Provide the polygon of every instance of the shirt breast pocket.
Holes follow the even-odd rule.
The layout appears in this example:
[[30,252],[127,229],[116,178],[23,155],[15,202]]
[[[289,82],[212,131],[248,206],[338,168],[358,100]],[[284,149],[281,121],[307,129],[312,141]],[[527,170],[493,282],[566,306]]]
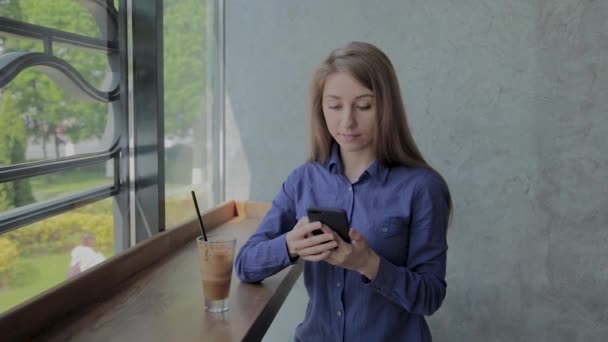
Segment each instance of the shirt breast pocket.
[[384,238],[389,238],[402,233],[403,228],[403,224],[400,219],[392,218],[393,219],[383,220],[379,221],[374,227],[375,233],[378,236]]
[[397,217],[392,217],[390,218],[380,219],[373,225],[374,247],[374,251],[393,263],[397,265],[404,265],[407,258],[409,229],[409,225],[405,219]]

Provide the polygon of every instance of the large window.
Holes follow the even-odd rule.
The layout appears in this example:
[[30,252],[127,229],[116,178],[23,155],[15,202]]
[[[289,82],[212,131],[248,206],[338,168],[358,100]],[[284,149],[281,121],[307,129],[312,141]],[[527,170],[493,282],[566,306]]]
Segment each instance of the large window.
[[113,255],[125,246],[122,232],[127,226],[114,202],[121,189],[119,161],[121,143],[126,137],[120,128],[121,119],[126,113],[121,107],[125,101],[119,95],[121,80],[121,55],[118,43],[118,13],[116,5],[111,3],[62,0],[42,2],[34,0],[2,0],[0,6],[0,128],[0,313],[64,280],[71,270],[83,271]]
[[131,0],[127,1],[69,0],[0,0],[0,313],[68,279],[164,229],[173,227],[194,217],[189,190],[195,190],[203,210],[220,200],[218,178],[219,105],[218,10],[215,0]]
[[217,88],[218,69],[217,64],[217,43],[214,25],[217,17],[215,1],[187,0],[164,0],[164,109],[164,131],[166,195],[166,227],[170,228],[196,217],[189,190],[196,190],[199,205],[203,210],[218,199],[217,172],[218,156],[214,154],[218,139],[217,131],[219,94],[212,90]]

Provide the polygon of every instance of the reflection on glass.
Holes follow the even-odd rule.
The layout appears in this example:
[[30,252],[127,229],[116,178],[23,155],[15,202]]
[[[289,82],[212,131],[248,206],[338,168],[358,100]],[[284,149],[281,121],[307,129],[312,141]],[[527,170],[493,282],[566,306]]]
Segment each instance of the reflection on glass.
[[182,1],[164,1],[164,103],[165,131],[166,227],[171,228],[178,224],[195,217],[195,212],[190,195],[190,190],[196,190],[200,209],[204,210],[210,206],[211,176],[207,172],[211,157],[208,152],[209,138],[207,134],[208,121],[212,118],[207,109],[208,103],[209,85],[207,81],[210,70],[208,57],[212,52],[207,40],[212,25],[208,21],[207,13],[213,1],[184,0]]
[[103,261],[114,254],[114,239],[112,199],[110,198],[67,213],[62,214],[7,233],[0,236],[0,296],[0,313],[30,298]]

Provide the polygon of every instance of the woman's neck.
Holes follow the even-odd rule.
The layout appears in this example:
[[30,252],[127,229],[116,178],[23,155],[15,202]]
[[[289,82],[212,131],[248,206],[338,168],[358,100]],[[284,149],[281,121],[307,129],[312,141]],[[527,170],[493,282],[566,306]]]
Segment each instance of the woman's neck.
[[371,151],[367,153],[362,151],[352,152],[347,152],[341,151],[341,160],[342,162],[344,175],[348,178],[351,183],[355,183],[359,178],[363,172],[367,170],[374,161],[375,157]]

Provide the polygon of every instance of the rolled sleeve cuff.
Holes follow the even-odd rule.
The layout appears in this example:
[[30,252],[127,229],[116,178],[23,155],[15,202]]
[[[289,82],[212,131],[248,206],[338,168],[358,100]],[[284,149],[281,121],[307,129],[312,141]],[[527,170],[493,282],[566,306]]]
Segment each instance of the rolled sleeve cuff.
[[393,296],[394,290],[394,284],[396,283],[398,275],[400,271],[398,267],[394,265],[381,256],[380,261],[377,273],[375,279],[372,281],[366,277],[362,275],[361,279],[365,285],[365,287],[369,287],[385,295],[389,298]]
[[286,234],[283,234],[269,241],[269,248],[274,256],[277,258],[277,263],[284,267],[291,265],[297,262],[299,258],[297,257],[292,259],[289,255],[287,247],[286,238]]

